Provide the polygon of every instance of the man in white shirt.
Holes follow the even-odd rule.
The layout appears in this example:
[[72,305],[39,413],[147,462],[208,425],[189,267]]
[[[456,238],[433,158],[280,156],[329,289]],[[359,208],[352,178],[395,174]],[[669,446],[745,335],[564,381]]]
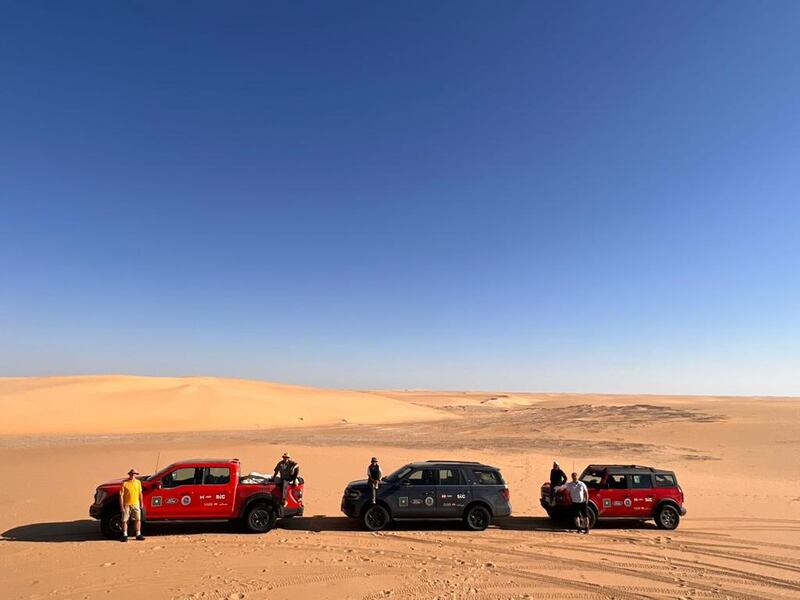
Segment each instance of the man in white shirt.
[[588,525],[589,521],[588,516],[588,488],[582,481],[578,480],[577,473],[573,472],[571,475],[571,481],[566,484],[566,487],[570,496],[572,504],[572,511],[575,518],[576,526],[576,530],[579,534],[582,529],[585,534],[589,533]]

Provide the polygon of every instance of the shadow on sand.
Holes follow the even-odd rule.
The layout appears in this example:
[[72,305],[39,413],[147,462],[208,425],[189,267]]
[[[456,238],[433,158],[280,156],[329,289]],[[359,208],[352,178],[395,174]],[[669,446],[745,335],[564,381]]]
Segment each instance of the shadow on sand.
[[[100,534],[98,521],[87,519],[73,521],[27,524],[10,529],[2,533],[2,541],[44,542],[51,543],[101,541],[108,541]],[[318,515],[280,520],[276,529],[299,531],[326,532],[359,532],[368,533],[357,520],[344,517]],[[222,534],[242,534],[242,528],[228,522],[170,522],[166,523],[148,523],[145,527],[145,535],[150,536]],[[569,531],[566,524],[554,522],[545,517],[524,516],[498,519],[492,524],[491,529],[513,531]],[[461,521],[399,521],[392,524],[389,531],[466,531]],[[601,522],[595,528],[600,530],[640,529],[655,530],[655,524],[632,521]]]

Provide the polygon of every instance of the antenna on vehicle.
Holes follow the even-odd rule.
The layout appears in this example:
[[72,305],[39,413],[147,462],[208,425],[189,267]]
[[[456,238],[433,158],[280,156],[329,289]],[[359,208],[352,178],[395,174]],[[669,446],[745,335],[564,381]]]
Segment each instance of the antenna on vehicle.
[[160,461],[160,450],[157,455],[157,459],[156,466],[154,472],[154,474],[158,472],[158,468]]

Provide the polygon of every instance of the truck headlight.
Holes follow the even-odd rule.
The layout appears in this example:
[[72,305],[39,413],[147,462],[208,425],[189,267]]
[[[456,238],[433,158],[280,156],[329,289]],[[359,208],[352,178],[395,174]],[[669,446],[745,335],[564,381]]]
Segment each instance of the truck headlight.
[[103,490],[99,489],[97,489],[95,495],[94,503],[97,505],[102,504],[107,495],[107,492]]
[[348,489],[345,493],[346,497],[353,500],[357,500],[361,496],[361,492],[358,490],[354,490]]

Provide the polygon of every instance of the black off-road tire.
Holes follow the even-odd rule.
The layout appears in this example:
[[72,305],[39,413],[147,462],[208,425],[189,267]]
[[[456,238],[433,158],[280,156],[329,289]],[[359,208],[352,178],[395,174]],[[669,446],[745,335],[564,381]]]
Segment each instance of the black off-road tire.
[[252,533],[265,533],[271,530],[275,525],[277,521],[277,514],[273,506],[267,503],[257,502],[247,508],[244,518],[244,523],[246,530]]
[[388,527],[391,522],[391,516],[385,507],[379,504],[368,506],[363,512],[361,519],[362,523],[367,530],[372,531],[379,531]]
[[[597,523],[598,517],[596,510],[591,504],[587,508],[588,521],[587,528],[591,529],[595,527]],[[578,528],[578,517],[576,514],[572,519],[572,523],[574,527]]]
[[463,517],[464,522],[468,529],[475,531],[481,531],[486,529],[492,521],[492,517],[490,512],[486,507],[479,504],[475,504],[468,508]]
[[102,535],[108,539],[120,539],[122,535],[122,516],[119,507],[110,506],[103,511],[100,521],[100,527]]
[[655,520],[656,526],[660,529],[669,530],[673,530],[677,528],[680,522],[680,513],[675,507],[669,504],[665,504],[658,508],[655,515]]

